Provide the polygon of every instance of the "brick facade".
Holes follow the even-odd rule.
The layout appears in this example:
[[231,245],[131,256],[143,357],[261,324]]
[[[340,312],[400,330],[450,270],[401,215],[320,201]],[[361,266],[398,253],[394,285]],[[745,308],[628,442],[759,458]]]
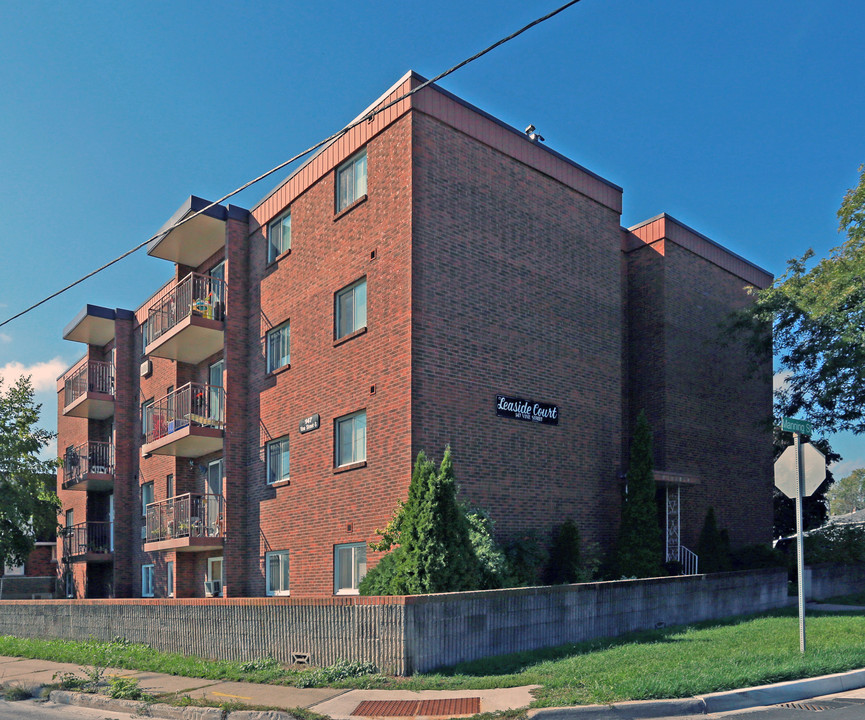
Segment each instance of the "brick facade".
[[[152,565],[153,596],[203,597],[217,558],[223,558],[223,597],[265,596],[268,552],[288,552],[291,595],[334,595],[336,547],[373,541],[407,491],[413,458],[420,449],[437,458],[450,443],[463,498],[490,511],[502,539],[535,529],[545,534],[568,517],[577,522],[585,541],[609,549],[615,540],[628,439],[638,409],[646,409],[655,433],[656,464],[662,483],[681,490],[682,541],[693,547],[707,507],[713,505],[736,545],[771,538],[771,431],[771,384],[763,378],[743,379],[743,349],[719,343],[717,322],[747,301],[745,285],[770,283],[770,276],[665,215],[626,231],[620,227],[622,190],[444,91],[431,86],[328,144],[249,212],[233,206],[210,208],[175,230],[171,224],[208,204],[190,197],[148,251],[175,263],[172,278],[134,312],[89,307],[66,331],[66,337],[87,343],[86,361],[114,362],[114,414],[99,420],[70,416],[64,388],[80,363],[58,380],[59,448],[114,438],[114,479],[64,487],[65,469],[57,477],[64,511],[73,508],[75,524],[108,520],[113,496],[113,545],[109,550],[92,542],[58,543],[59,573],[72,576],[74,596],[142,596],[142,567]],[[335,429],[338,418],[365,412],[364,451],[360,461],[336,466]],[[498,394],[554,404],[561,412],[556,426],[496,416]],[[344,337],[336,338],[337,292],[364,281],[366,322]],[[365,190],[347,208],[337,211],[338,169],[365,152]],[[267,372],[267,333],[289,323],[291,362]],[[291,248],[268,263],[268,223],[291,212]],[[267,443],[288,438],[290,477],[268,484]],[[208,276],[223,261],[227,295],[217,302],[214,279],[189,303],[190,272]],[[378,101],[392,100],[422,81],[409,73]],[[207,386],[184,411],[182,388],[189,382]],[[140,499],[143,485],[152,486],[154,502],[146,524]],[[209,497],[187,518],[180,497]],[[225,363],[219,391],[208,384],[216,362]],[[159,336],[153,323],[188,315]],[[211,493],[220,458],[219,515]],[[149,429],[142,425],[142,404],[154,400]],[[301,433],[301,420],[318,415],[319,427]],[[224,423],[213,414],[216,396],[224,403]],[[111,337],[95,332],[113,322]],[[379,557],[366,549],[367,568]]]

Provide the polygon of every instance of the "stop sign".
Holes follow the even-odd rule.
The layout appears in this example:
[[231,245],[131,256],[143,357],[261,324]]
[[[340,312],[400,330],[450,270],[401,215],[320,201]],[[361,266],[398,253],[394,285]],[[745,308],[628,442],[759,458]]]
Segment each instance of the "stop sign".
[[[774,467],[775,486],[787,497],[795,499],[798,493],[798,480],[796,466],[796,445],[788,447],[775,462]],[[804,473],[804,483],[803,496],[810,496],[826,478],[826,467],[825,456],[810,443],[806,443],[802,445]]]

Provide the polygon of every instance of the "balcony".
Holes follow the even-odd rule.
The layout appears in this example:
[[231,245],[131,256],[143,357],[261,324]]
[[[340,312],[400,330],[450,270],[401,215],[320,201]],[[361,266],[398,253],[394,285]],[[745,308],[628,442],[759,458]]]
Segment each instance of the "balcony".
[[222,495],[189,493],[146,505],[146,528],[144,551],[174,550],[180,552],[203,551],[216,550],[222,548],[224,536],[224,499]]
[[113,532],[112,523],[108,521],[93,521],[81,523],[61,529],[60,533],[63,544],[63,558],[68,561],[75,562],[113,562]]
[[109,491],[113,489],[114,479],[114,448],[112,443],[106,442],[88,442],[68,449],[63,460],[63,466],[64,478],[62,486],[64,490],[95,491]]
[[114,368],[111,362],[89,361],[84,363],[68,376],[65,381],[64,415],[69,416],[102,420],[114,415]]
[[222,449],[224,432],[224,390],[220,387],[193,383],[189,383],[157,401],[147,409],[145,420],[145,442],[141,454],[171,455],[181,457],[196,458]]
[[224,328],[226,285],[223,280],[192,272],[182,280],[170,291],[149,309],[145,354],[193,364],[197,364],[222,349],[224,342]]

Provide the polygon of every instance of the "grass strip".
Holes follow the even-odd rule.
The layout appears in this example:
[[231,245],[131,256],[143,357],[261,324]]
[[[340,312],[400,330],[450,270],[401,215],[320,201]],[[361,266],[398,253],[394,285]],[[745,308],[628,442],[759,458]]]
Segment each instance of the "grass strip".
[[[480,689],[537,684],[535,707],[616,702],[624,700],[685,697],[717,691],[814,676],[865,667],[865,645],[858,640],[865,635],[865,612],[837,614],[809,613],[807,620],[808,652],[800,655],[796,611],[790,610],[629,634],[621,637],[509,655],[466,663],[434,673],[398,678],[373,675],[342,677],[318,684],[341,688],[428,689]],[[158,652],[147,646],[117,641],[111,643],[21,639],[0,636],[0,655],[12,655],[91,665],[95,664],[203,678],[309,686],[310,672],[284,668],[270,659],[250,662],[216,661]],[[319,677],[336,677],[323,672]]]

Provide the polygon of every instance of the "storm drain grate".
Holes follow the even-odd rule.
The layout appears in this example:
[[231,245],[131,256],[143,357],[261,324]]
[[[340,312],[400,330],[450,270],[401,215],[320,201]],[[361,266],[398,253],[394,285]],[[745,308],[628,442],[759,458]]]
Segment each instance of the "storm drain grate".
[[828,701],[812,702],[805,701],[799,702],[782,703],[775,706],[779,708],[794,709],[815,712],[819,712],[836,709],[849,706],[851,703],[832,701]]
[[480,712],[480,697],[470,697],[468,698],[449,698],[422,700],[372,700],[362,701],[351,714],[352,716],[373,717],[405,717],[428,716],[453,717],[463,715],[473,715]]

